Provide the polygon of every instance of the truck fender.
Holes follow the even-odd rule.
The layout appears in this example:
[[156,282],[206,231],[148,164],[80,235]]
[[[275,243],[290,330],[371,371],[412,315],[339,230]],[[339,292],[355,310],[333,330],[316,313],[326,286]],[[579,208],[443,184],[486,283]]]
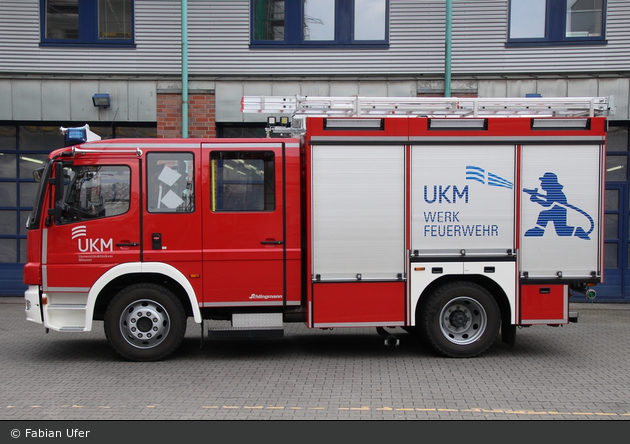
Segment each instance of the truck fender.
[[195,291],[189,282],[181,272],[172,266],[164,263],[152,262],[131,262],[118,265],[110,269],[99,278],[89,290],[87,299],[85,331],[91,331],[92,325],[92,319],[97,298],[103,288],[115,279],[126,274],[141,273],[151,273],[162,274],[169,277],[180,284],[184,289],[189,299],[194,319],[196,323],[201,323],[202,319],[198,301]]

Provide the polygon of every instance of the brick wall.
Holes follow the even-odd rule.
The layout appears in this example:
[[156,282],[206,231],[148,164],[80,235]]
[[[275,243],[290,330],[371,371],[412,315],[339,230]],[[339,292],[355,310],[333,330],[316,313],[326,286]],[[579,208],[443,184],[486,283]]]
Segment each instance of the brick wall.
[[[215,121],[216,117],[215,108],[215,98],[214,94],[199,93],[201,94],[189,94],[188,115],[188,138],[212,138],[216,137],[216,128]],[[160,93],[157,97],[157,135],[161,138],[177,138],[182,137],[182,121],[181,117],[182,113],[181,94],[165,93]]]

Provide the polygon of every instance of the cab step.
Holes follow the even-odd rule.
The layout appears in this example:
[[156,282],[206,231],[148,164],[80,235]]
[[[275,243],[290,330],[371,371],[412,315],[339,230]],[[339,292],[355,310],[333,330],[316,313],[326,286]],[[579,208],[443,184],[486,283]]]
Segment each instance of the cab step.
[[227,328],[213,329],[208,329],[208,339],[261,339],[280,338],[284,337],[284,328],[264,327],[256,328],[232,327]]
[[282,313],[236,313],[232,315],[232,326],[223,328],[213,328],[208,330],[208,334],[209,338],[222,339],[244,339],[267,338],[278,338],[284,336],[283,319]]

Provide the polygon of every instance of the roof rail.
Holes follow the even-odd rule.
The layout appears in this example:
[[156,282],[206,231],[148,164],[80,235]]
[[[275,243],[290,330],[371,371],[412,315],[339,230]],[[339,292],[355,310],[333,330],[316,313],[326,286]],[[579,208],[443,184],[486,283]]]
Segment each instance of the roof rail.
[[342,97],[330,97],[298,96],[244,96],[242,100],[241,112],[246,113],[280,114],[349,117],[374,116],[478,117],[482,116],[511,117],[529,116],[550,117],[608,116],[614,114],[613,97],[562,97],[546,98],[538,97],[516,98],[472,98],[442,97],[362,97],[358,96]]

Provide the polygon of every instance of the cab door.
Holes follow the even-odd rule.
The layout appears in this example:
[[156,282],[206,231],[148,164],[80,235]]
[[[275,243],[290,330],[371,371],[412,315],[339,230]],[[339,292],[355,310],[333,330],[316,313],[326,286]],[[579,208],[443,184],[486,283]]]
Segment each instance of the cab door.
[[44,231],[43,250],[44,291],[50,294],[79,293],[87,294],[90,288],[102,274],[119,263],[138,262],[140,258],[139,170],[139,160],[135,156],[98,158],[88,155],[78,157],[62,168],[56,168],[56,176],[63,176],[56,198],[50,200],[51,214],[47,221],[47,227]]
[[286,287],[284,258],[286,254],[283,162],[284,158],[284,144],[276,142],[263,143],[236,141],[203,144],[204,181],[209,191],[208,199],[204,199],[203,226],[204,235],[203,242],[204,307],[282,306]]

